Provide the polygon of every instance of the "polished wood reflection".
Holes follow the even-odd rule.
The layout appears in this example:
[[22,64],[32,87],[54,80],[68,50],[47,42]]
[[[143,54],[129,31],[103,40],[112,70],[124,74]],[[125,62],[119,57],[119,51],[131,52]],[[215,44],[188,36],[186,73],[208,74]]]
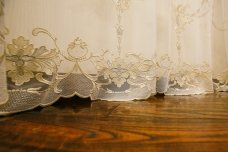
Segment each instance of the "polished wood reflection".
[[69,99],[62,99],[52,106],[44,108],[38,108],[32,111],[22,113],[6,117],[0,117],[0,152],[6,152],[10,151],[21,152],[25,151],[32,152],[48,152],[67,151],[71,152],[82,151],[94,152],[98,151],[105,152],[110,152],[114,151],[121,152],[177,152],[181,151],[188,152],[228,152],[228,93],[219,93],[214,95],[180,96],[159,96],[153,97],[145,101],[125,102],[112,102],[98,101],[92,102],[88,99],[81,99],[77,97]]

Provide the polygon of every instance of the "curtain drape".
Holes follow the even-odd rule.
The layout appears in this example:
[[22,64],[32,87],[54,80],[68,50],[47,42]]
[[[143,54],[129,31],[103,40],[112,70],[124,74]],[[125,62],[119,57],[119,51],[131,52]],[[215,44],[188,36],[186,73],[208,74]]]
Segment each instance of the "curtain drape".
[[5,34],[7,34],[7,31],[4,26],[3,13],[4,15],[3,10],[4,5],[3,1],[0,1],[0,76],[1,74],[0,79],[0,105],[6,103],[8,99],[7,85],[6,72],[5,66],[4,51],[5,42],[4,39],[5,38]]
[[0,0],[0,27],[1,31],[0,58],[0,114],[7,114],[32,109],[38,106],[46,106],[52,104],[61,97],[70,97],[76,95],[93,100],[116,100],[116,101],[145,99],[157,93],[163,93],[167,95],[187,95],[211,93],[215,91],[228,91],[228,0],[222,0],[4,0]]

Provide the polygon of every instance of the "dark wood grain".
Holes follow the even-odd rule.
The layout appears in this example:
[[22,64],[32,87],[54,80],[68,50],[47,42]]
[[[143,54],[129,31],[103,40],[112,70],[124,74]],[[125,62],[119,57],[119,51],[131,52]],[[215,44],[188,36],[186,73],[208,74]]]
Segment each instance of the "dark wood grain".
[[91,102],[87,99],[80,99],[76,97],[69,99],[62,99],[52,106],[45,108],[38,108],[32,111],[22,113],[6,117],[0,117],[0,152],[7,152],[9,151],[22,152],[26,151],[31,152],[45,152],[68,151],[76,152],[77,151],[87,151],[92,152],[97,151],[110,152],[114,151],[121,152],[176,152],[180,151],[189,152],[228,152],[228,93],[221,93],[213,95],[185,96],[179,97],[153,97],[147,101],[129,102],[107,102],[103,101]]

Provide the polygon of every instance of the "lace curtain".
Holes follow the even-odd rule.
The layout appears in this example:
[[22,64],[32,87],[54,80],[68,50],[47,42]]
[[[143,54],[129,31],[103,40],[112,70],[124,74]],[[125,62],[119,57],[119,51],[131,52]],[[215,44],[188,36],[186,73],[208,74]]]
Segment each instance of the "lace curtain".
[[1,30],[0,59],[0,115],[8,114],[31,109],[40,106],[46,106],[52,104],[61,97],[70,97],[76,95],[93,100],[134,100],[145,99],[157,93],[163,93],[167,95],[186,95],[212,93],[216,91],[228,91],[228,8],[228,0],[222,0],[19,0],[0,0],[0,26]]

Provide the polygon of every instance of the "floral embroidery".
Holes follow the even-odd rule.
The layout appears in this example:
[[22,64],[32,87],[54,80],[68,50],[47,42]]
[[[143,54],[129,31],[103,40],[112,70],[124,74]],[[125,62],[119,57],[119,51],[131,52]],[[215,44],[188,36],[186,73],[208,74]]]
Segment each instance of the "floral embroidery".
[[[108,83],[104,84],[107,85],[113,83],[118,87],[122,87],[125,83],[127,83],[131,85],[142,86],[140,87],[146,86],[146,80],[151,80],[155,78],[154,72],[157,67],[156,63],[153,62],[137,55],[133,54],[126,55],[125,59],[118,57],[109,59],[109,57],[105,56],[108,52],[103,52],[105,53],[101,56],[93,57],[93,60],[97,68],[98,73],[98,77],[102,77],[106,80],[108,80]],[[132,62],[127,62],[130,61]],[[138,81],[141,80],[143,81]]]
[[210,80],[209,76],[211,72],[210,73],[210,69],[209,65],[199,65],[195,67],[183,62],[181,57],[183,48],[182,39],[183,34],[186,29],[187,25],[189,25],[193,22],[195,18],[204,17],[209,11],[209,1],[207,0],[201,0],[201,6],[196,10],[191,12],[191,8],[186,4],[178,4],[175,9],[175,13],[176,25],[175,29],[176,35],[176,48],[178,55],[178,62],[175,64],[173,69],[171,69],[170,80],[170,87],[177,87],[183,88],[196,87],[198,86],[200,82],[197,78],[199,77],[203,77]]
[[123,11],[129,8],[130,2],[130,0],[113,0],[116,5],[117,9],[121,10],[122,11]]
[[201,0],[201,4],[200,8],[195,11],[192,12],[191,13],[188,5],[179,4],[177,5],[175,10],[176,22],[176,31],[177,33],[181,33],[185,30],[187,25],[191,24],[194,20],[194,18],[198,17],[202,17],[206,15],[209,11],[209,1],[207,0]]
[[[160,63],[159,58],[157,61],[149,60],[134,54],[122,55],[119,53],[117,57],[106,57],[107,52],[99,56],[92,56],[88,57],[89,51],[86,43],[79,38],[75,39],[69,46],[67,50],[69,56],[62,56],[61,51],[60,53],[56,43],[56,39],[45,29],[38,28],[33,30],[33,35],[36,36],[40,33],[44,33],[50,37],[54,41],[56,48],[55,50],[47,50],[45,46],[41,46],[40,48],[34,48],[33,44],[30,44],[28,40],[21,36],[13,40],[13,43],[7,45],[8,50],[6,55],[8,76],[17,85],[22,85],[26,82],[29,82],[32,78],[36,78],[38,81],[49,84],[53,83],[42,79],[41,72],[51,75],[57,68],[59,57],[60,56],[64,57],[67,61],[75,62],[74,68],[79,70],[94,83],[95,87],[100,87],[100,85],[108,85],[114,83],[119,89],[125,84],[133,85],[142,87],[147,85],[147,80],[149,81],[163,76],[169,70],[171,71],[170,76],[170,87],[180,86],[181,87],[187,87],[196,86],[200,83],[195,78],[203,75],[206,76],[208,72],[198,68],[198,69],[184,63],[175,64],[175,68],[172,69],[170,64],[166,65],[164,70],[162,63]],[[182,33],[187,25],[193,21],[193,18],[200,14],[187,12],[187,7],[183,5],[178,5],[176,9],[176,15],[177,33]],[[118,43],[117,47],[119,52],[121,52],[121,42],[124,30],[121,23],[123,11],[129,8],[130,0],[114,0],[117,10],[117,33]],[[90,75],[85,73],[80,66],[79,62],[91,59],[93,60],[97,70],[97,76],[90,79]],[[101,77],[108,81],[100,83],[95,82]],[[68,76],[68,74],[61,76],[56,73],[59,80]],[[169,63],[171,61],[166,62],[165,58],[162,62]],[[181,47],[177,49],[181,52]]]
[[109,82],[104,83],[101,83],[101,85],[108,85],[112,83],[116,85],[119,89],[120,88],[125,84],[143,87],[144,86],[146,86],[146,81],[143,82],[139,80],[149,80],[153,79],[154,75],[150,73],[151,68],[157,66],[150,60],[148,60],[139,56],[131,54],[132,55],[121,55],[122,49],[122,42],[124,31],[124,29],[122,25],[122,16],[124,12],[128,9],[130,4],[130,0],[113,0],[115,4],[117,12],[117,21],[116,28],[117,44],[118,56],[116,57],[110,57],[112,58],[107,57],[108,51],[104,52],[104,54],[100,56],[94,57],[93,56],[93,60],[97,68],[98,74],[98,79],[102,77]]
[[217,78],[221,84],[225,84],[228,85],[228,69],[225,70],[225,71],[217,76]]
[[196,10],[192,12],[190,10],[189,6],[186,4],[178,4],[175,9],[175,13],[176,25],[175,29],[176,35],[176,47],[178,52],[179,60],[180,63],[181,59],[181,55],[183,47],[182,44],[183,45],[181,40],[182,40],[183,33],[188,25],[189,25],[193,22],[195,18],[199,17],[203,17],[204,16],[208,13],[210,9],[209,8],[209,1],[207,0],[201,0],[201,6]]
[[205,64],[200,66],[201,65],[196,66],[192,66],[185,63],[182,63],[181,66],[176,66],[171,70],[170,77],[170,82],[169,86],[172,87],[186,88],[197,87],[200,83],[200,81],[204,79],[209,79],[207,80],[211,79],[209,78],[211,73],[209,65]]
[[[201,87],[202,82],[210,85],[211,74],[208,65],[196,66],[192,66],[182,62],[178,62],[177,64],[171,64],[169,58],[154,57],[153,61],[134,54],[121,54],[121,46],[124,33],[124,29],[121,21],[122,19],[122,14],[129,8],[131,0],[112,0],[115,2],[117,11],[117,18],[116,31],[118,44],[116,45],[120,55],[116,57],[109,57],[105,56],[107,53],[97,57],[92,55],[89,51],[86,43],[79,38],[77,38],[70,44],[65,52],[61,52],[57,44],[57,39],[50,34],[47,30],[40,28],[33,29],[33,36],[40,34],[48,35],[53,41],[56,49],[49,50],[44,46],[36,48],[27,40],[22,36],[12,40],[12,44],[7,45],[6,49],[7,69],[8,77],[18,86],[35,79],[42,83],[50,85],[47,89],[50,91],[50,96],[40,87],[34,88],[19,87],[14,90],[7,90],[13,94],[12,99],[17,97],[16,93],[24,97],[21,102],[17,110],[16,100],[8,102],[9,107],[3,107],[3,110],[9,111],[12,106],[14,111],[21,111],[22,103],[26,104],[23,110],[27,109],[30,104],[34,107],[39,105],[48,105],[54,102],[57,97],[68,97],[76,94],[82,97],[91,97],[91,99],[105,99],[103,98],[99,98],[109,92],[112,99],[113,94],[118,93],[128,96],[132,99],[141,99],[149,97],[151,93],[156,91],[154,87],[158,77],[165,80],[170,80],[169,85],[170,88],[179,91],[183,89],[187,90],[192,87]],[[195,17],[198,17],[206,13],[202,13],[201,8],[194,13],[189,12],[187,5],[179,5],[176,9],[176,19],[177,49],[179,52],[179,56],[181,55],[182,45],[181,43],[182,37],[181,37],[188,24],[192,23]],[[70,62],[74,62],[74,67],[67,72],[69,73],[60,73],[57,71],[60,60],[61,57]],[[94,62],[96,67],[96,74],[92,74],[86,73],[80,65],[81,62],[89,60]],[[76,81],[76,79],[83,85],[92,86],[82,90],[87,93],[83,95],[76,90],[81,87],[77,85],[68,85],[72,82]],[[221,84],[228,84],[228,70],[217,77]],[[49,103],[38,103],[42,97],[50,97]],[[89,85],[77,77],[83,76],[82,80],[87,79],[92,81]],[[0,0],[0,15],[2,15],[3,4],[3,0]],[[44,73],[52,78],[47,80],[42,77]],[[148,93],[139,97],[135,94],[141,94],[141,90]],[[4,30],[0,36],[0,40],[4,42]],[[64,83],[67,78],[69,82],[69,77],[74,77],[74,79],[70,79],[70,82]],[[202,4],[206,4],[209,0],[202,0]],[[36,103],[30,103],[37,98]],[[68,93],[70,89],[73,93]],[[228,90],[227,87],[223,90]]]
[[128,77],[129,78],[135,78],[135,74],[132,72],[128,71],[128,67],[127,67],[126,63],[124,64],[123,60],[119,59],[121,58],[116,58],[114,62],[112,63],[108,62],[107,65],[108,67],[101,70],[103,71],[99,73],[101,74],[102,72],[102,76],[103,75],[105,79],[109,79],[113,82],[119,87],[120,87],[126,82],[127,82]]
[[41,46],[40,48],[34,48],[33,44],[29,44],[29,40],[25,40],[25,38],[21,36],[16,39],[13,39],[12,44],[7,44],[6,62],[8,74],[8,76],[15,84],[19,86],[24,84],[25,82],[29,82],[31,78],[35,78],[35,72],[43,72],[47,74],[48,75],[52,75],[54,68],[58,65],[56,64],[58,63],[53,60],[58,59],[58,53],[54,50],[47,50],[45,46]]

